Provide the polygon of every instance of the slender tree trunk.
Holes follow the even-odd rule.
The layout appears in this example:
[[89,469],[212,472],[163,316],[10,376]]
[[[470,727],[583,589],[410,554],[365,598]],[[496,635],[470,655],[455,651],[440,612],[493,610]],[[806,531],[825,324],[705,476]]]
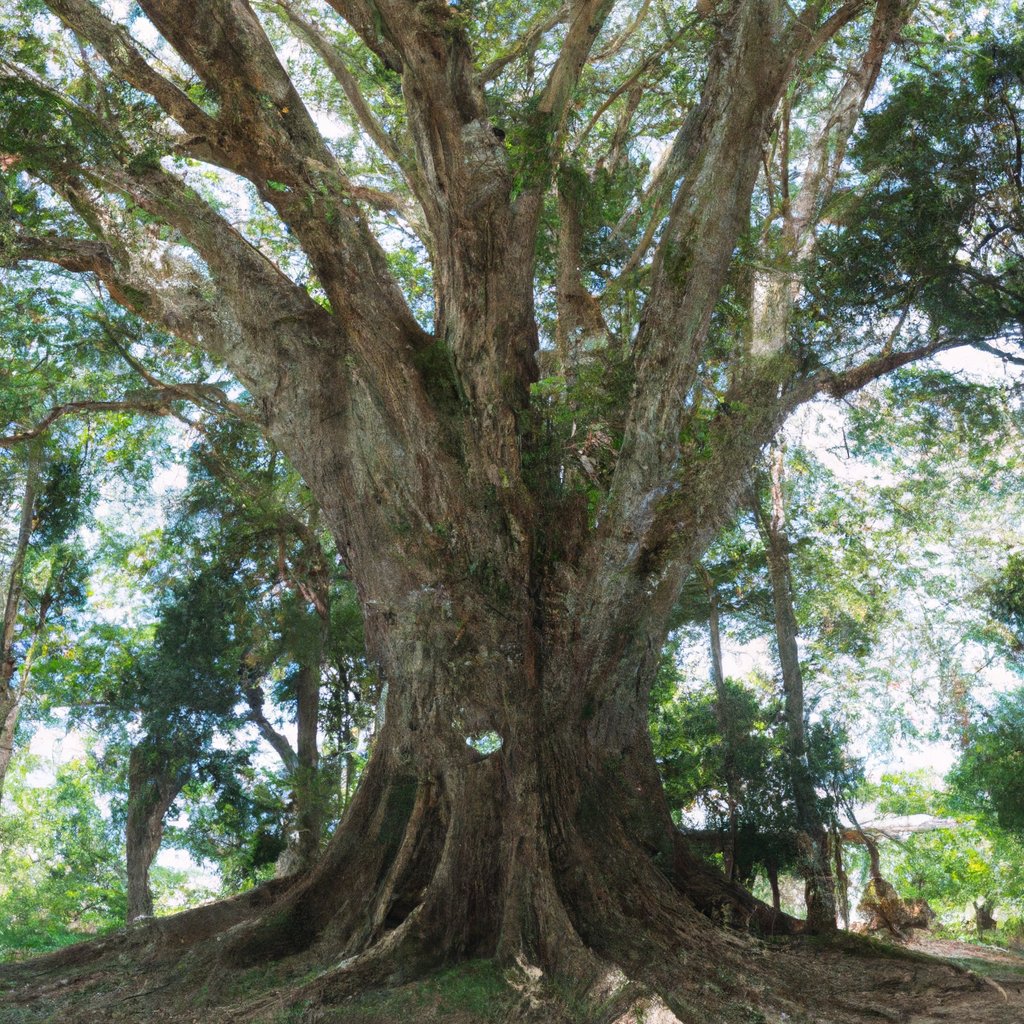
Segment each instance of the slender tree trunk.
[[7,771],[13,754],[15,734],[28,673],[22,672],[19,681],[15,682],[17,668],[14,649],[22,597],[24,565],[34,527],[34,507],[42,466],[42,454],[38,444],[33,443],[29,449],[19,523],[19,530],[9,572],[0,642],[0,750],[0,798],[2,795]]
[[319,717],[320,673],[318,662],[301,666],[296,681],[297,711],[296,776],[294,782],[296,798],[295,824],[298,835],[295,845],[294,864],[296,870],[305,870],[313,864],[319,855],[324,823],[323,792],[319,777],[319,755],[317,740]]
[[837,902],[844,929],[849,931],[850,923],[849,877],[846,871],[843,853],[843,846],[841,837],[836,836],[834,853]]
[[153,914],[153,902],[149,879],[150,868],[159,850],[165,826],[165,816],[185,781],[184,774],[172,768],[169,756],[149,736],[133,748],[129,757],[128,780],[128,800],[125,832],[128,891],[127,921]]
[[15,737],[21,708],[20,701],[9,708],[5,717],[0,725],[0,797],[2,797],[5,779],[13,754]]
[[323,791],[319,777],[319,756],[317,736],[319,722],[320,666],[322,644],[318,644],[315,652],[304,659],[296,674],[296,744],[294,748],[286,736],[274,728],[264,712],[264,695],[258,676],[252,665],[243,666],[242,693],[250,709],[248,717],[279,756],[286,770],[292,790],[293,809],[285,826],[288,836],[288,843],[277,864],[277,874],[283,876],[306,870],[313,864],[319,854],[325,817]]
[[728,692],[726,688],[722,659],[718,595],[713,579],[701,565],[697,567],[704,581],[709,604],[709,625],[711,672],[716,692],[716,715],[725,750],[724,766],[727,791],[729,841],[726,858],[726,876],[731,881],[736,880],[736,866],[739,858],[738,835],[738,811],[740,796],[740,785],[736,770],[735,732],[728,710]]
[[780,914],[781,910],[781,895],[780,891],[778,866],[773,862],[766,866],[766,870],[768,877],[772,895],[772,905],[775,912]]
[[818,809],[818,797],[809,770],[804,718],[805,714],[802,670],[800,665],[789,555],[790,543],[786,530],[783,490],[783,458],[781,446],[772,451],[770,483],[771,514],[767,518],[760,506],[760,497],[755,500],[755,510],[765,544],[775,613],[776,636],[783,679],[785,713],[787,728],[787,754],[798,828],[798,850],[806,887],[808,927],[815,932],[835,931],[836,925],[835,887],[831,870],[828,836]]

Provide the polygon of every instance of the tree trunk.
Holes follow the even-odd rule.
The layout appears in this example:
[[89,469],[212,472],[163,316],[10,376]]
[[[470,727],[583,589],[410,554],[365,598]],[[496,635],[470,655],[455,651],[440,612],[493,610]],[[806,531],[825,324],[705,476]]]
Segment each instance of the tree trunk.
[[153,902],[149,879],[150,868],[159,850],[165,826],[165,815],[184,784],[185,778],[180,771],[174,769],[168,756],[151,737],[147,737],[131,750],[128,770],[128,800],[125,832],[128,891],[127,921],[153,915]]
[[[247,964],[323,941],[341,957],[357,956],[361,974],[395,979],[459,957],[521,957],[553,969],[595,976],[602,956],[621,964],[636,963],[635,916],[642,906],[653,941],[666,950],[678,947],[680,935],[703,930],[685,893],[694,894],[708,912],[725,910],[733,921],[770,923],[772,912],[716,874],[697,865],[679,845],[651,753],[644,704],[634,700],[635,677],[609,699],[568,717],[563,700],[577,659],[553,652],[545,659],[543,639],[527,621],[518,630],[501,615],[488,614],[484,621],[503,636],[489,651],[447,647],[461,642],[466,620],[455,612],[454,592],[437,583],[412,591],[421,613],[396,615],[381,637],[389,688],[385,721],[361,783],[335,837],[316,866],[273,915],[230,943],[229,956]],[[482,731],[496,732],[501,748],[484,756],[469,744]]]
[[18,702],[5,702],[0,707],[0,715],[4,710],[4,705],[9,705],[0,727],[0,797],[2,797],[6,775],[13,755],[15,736],[20,715],[21,705],[19,700]]
[[772,905],[775,912],[780,914],[781,910],[781,895],[780,891],[778,866],[774,862],[767,864],[766,868],[772,895]]
[[13,753],[15,734],[27,677],[25,673],[15,682],[17,667],[14,648],[22,599],[24,565],[34,527],[34,508],[42,465],[41,451],[38,444],[33,443],[29,449],[24,488],[22,495],[18,535],[9,571],[0,639],[0,735],[0,797],[2,797],[6,775]]
[[781,447],[776,447],[772,454],[770,486],[771,517],[764,516],[759,497],[755,499],[755,511],[765,545],[775,614],[776,635],[783,680],[785,714],[787,729],[787,755],[798,828],[797,840],[801,871],[805,879],[808,927],[815,933],[835,931],[836,925],[835,887],[830,864],[829,838],[818,808],[818,798],[809,769],[805,730],[803,680],[797,643],[798,629],[796,620],[789,558],[790,542],[786,532],[783,490],[783,457]]
[[736,865],[739,857],[738,838],[738,810],[740,799],[740,785],[736,770],[735,742],[733,725],[728,712],[728,693],[726,689],[722,658],[718,596],[713,579],[701,565],[697,568],[704,581],[709,603],[709,625],[711,672],[716,692],[716,713],[719,729],[725,749],[724,767],[727,787],[728,821],[730,840],[725,856],[726,876],[731,881],[736,880]]
[[300,667],[296,681],[297,717],[296,767],[293,782],[295,797],[295,838],[290,860],[291,870],[301,871],[310,868],[319,856],[324,824],[324,794],[319,775],[319,753],[317,743],[319,714],[320,678],[319,665],[308,664]]

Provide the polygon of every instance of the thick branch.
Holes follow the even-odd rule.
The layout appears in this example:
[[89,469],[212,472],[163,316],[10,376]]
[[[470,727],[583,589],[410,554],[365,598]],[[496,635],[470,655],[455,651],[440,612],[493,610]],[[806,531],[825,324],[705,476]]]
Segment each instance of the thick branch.
[[61,14],[98,49],[118,76],[150,94],[173,116],[194,132],[189,144],[209,147],[218,163],[252,180],[302,243],[337,311],[349,311],[358,324],[392,323],[405,339],[422,336],[375,238],[346,198],[355,196],[251,9],[243,0],[215,0],[198,6],[181,0],[148,0],[141,5],[159,31],[208,84],[215,87],[221,109],[216,119],[211,119],[150,67],[122,30],[81,0],[60,0]]
[[156,71],[145,58],[127,30],[108,19],[91,0],[53,0],[47,4],[53,12],[81,38],[90,42],[103,57],[116,75],[136,88],[153,96],[163,109],[186,131],[194,136],[202,138],[211,155],[218,154],[216,121],[192,101],[179,87]]
[[540,113],[550,116],[552,130],[560,130],[572,96],[580,76],[605,21],[614,6],[614,0],[575,0],[570,6],[570,25],[559,55],[538,103]]
[[878,355],[844,371],[821,370],[808,381],[808,385],[818,392],[826,394],[834,398],[842,398],[884,375],[902,367],[952,348],[960,347],[965,344],[956,339],[941,339],[911,349]]

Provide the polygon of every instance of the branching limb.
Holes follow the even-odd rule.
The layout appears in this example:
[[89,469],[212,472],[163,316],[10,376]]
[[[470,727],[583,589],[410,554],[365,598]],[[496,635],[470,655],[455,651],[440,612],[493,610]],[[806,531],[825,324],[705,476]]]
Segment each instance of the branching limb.
[[[279,0],[272,5],[282,12],[287,22],[296,32],[321,58],[344,92],[359,123],[384,155],[408,175],[416,171],[412,156],[404,151],[400,142],[381,124],[364,97],[358,82],[346,63],[343,54],[328,38],[324,31],[301,12],[288,0]],[[411,180],[410,185],[415,189],[415,181]]]
[[1001,349],[994,345],[984,341],[972,341],[971,347],[995,356],[1006,363],[1016,366],[1024,366],[1024,356],[1016,355]]
[[[10,256],[15,262],[28,261],[49,262],[76,273],[91,273],[105,286],[115,302],[152,324],[188,340],[195,340],[197,333],[210,332],[207,336],[212,341],[217,337],[218,319],[213,305],[204,300],[193,272],[173,284],[161,283],[154,267],[146,267],[137,256],[130,270],[117,262],[115,248],[107,242],[47,235],[42,237],[20,236],[15,241],[14,249]],[[221,346],[211,346],[212,351],[219,354]],[[148,279],[142,278],[145,270],[150,271]]]
[[[422,336],[391,273],[379,244],[352,204],[353,185],[344,177],[250,6],[242,0],[215,0],[199,6],[180,0],[148,0],[140,5],[155,26],[204,81],[216,83],[220,110],[215,119],[205,114],[150,66],[123,29],[106,19],[86,0],[59,0],[63,15],[97,48],[119,77],[146,92],[193,133],[183,150],[207,149],[219,164],[252,180],[303,245],[336,309],[348,311],[354,324],[390,323],[402,338],[397,347]],[[370,267],[370,273],[354,273],[354,267]],[[380,194],[361,196],[379,201]]]
[[197,156],[204,156],[216,163],[228,164],[226,155],[217,144],[218,131],[217,122],[191,99],[174,83],[163,76],[152,67],[126,29],[107,18],[91,0],[53,0],[47,5],[80,38],[92,44],[118,77],[151,96],[193,139],[189,149]]
[[794,35],[804,37],[801,47],[803,57],[812,56],[831,40],[844,27],[856,18],[868,5],[871,0],[848,0],[823,22],[819,24],[824,4],[816,2],[808,4],[794,24]]
[[264,692],[257,681],[241,685],[243,695],[249,707],[246,718],[255,725],[268,744],[274,749],[289,772],[297,772],[299,768],[298,756],[286,737],[275,728],[266,716],[264,709]]
[[560,131],[574,90],[599,34],[614,5],[614,0],[575,0],[570,5],[569,28],[558,58],[538,102],[539,113],[549,116],[552,131]]
[[401,54],[386,30],[381,18],[381,14],[373,0],[326,0],[330,7],[347,22],[372,52],[376,54],[388,69],[400,73],[403,69],[403,60]]
[[604,61],[618,53],[641,26],[646,19],[651,7],[651,0],[643,0],[639,9],[633,19],[599,52],[592,57],[594,62]]
[[548,15],[538,18],[506,52],[486,65],[478,74],[478,81],[483,84],[493,81],[508,65],[525,56],[529,56],[535,51],[546,34],[569,19],[570,7],[568,3]]
[[[882,60],[910,16],[912,5],[903,0],[879,0],[876,6],[868,43],[863,53],[847,70],[834,98],[825,121],[810,145],[799,192],[792,204],[790,216],[786,225],[793,253],[800,253],[816,223],[821,206],[833,192],[845,157],[847,145],[865,104],[880,74]],[[864,6],[861,2],[853,5],[855,14]]]
[[953,348],[962,347],[965,343],[955,338],[941,338],[910,349],[877,355],[858,365],[842,371],[823,370],[808,379],[808,384],[816,392],[835,398],[841,398],[862,388],[869,383],[897,369]]
[[108,341],[126,363],[156,391],[168,392],[201,408],[206,408],[217,415],[227,413],[243,421],[255,424],[261,422],[250,407],[229,399],[222,388],[204,381],[191,383],[165,382],[154,374],[121,343],[107,322],[102,325]]
[[114,400],[85,400],[65,403],[52,408],[33,426],[14,434],[0,437],[0,449],[10,449],[41,436],[57,421],[67,416],[98,412],[129,412],[148,415],[164,416],[171,414],[170,403],[178,395],[167,392],[154,391],[130,398]]

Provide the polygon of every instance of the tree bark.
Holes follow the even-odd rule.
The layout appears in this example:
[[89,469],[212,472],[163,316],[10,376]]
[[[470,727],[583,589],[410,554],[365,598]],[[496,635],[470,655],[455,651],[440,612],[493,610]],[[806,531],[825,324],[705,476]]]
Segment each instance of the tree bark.
[[22,672],[19,681],[15,681],[17,666],[14,648],[22,602],[22,594],[24,583],[24,565],[34,528],[34,508],[42,466],[42,453],[37,442],[29,446],[19,521],[19,530],[9,570],[0,642],[0,738],[0,798],[2,795],[7,771],[13,754],[15,735],[28,674]]
[[765,516],[758,496],[755,501],[755,511],[766,550],[775,616],[776,637],[783,681],[785,717],[787,728],[787,757],[797,821],[800,869],[805,878],[808,928],[817,933],[834,931],[836,927],[835,887],[830,864],[829,838],[818,808],[818,798],[809,768],[806,738],[803,679],[797,642],[798,634],[789,557],[790,541],[787,534],[783,490],[783,453],[780,445],[772,451],[770,478],[770,516]]
[[150,869],[160,847],[165,826],[165,817],[185,782],[185,776],[155,739],[148,736],[131,750],[128,768],[128,798],[125,830],[128,891],[127,921],[153,915],[153,902],[149,879]]

